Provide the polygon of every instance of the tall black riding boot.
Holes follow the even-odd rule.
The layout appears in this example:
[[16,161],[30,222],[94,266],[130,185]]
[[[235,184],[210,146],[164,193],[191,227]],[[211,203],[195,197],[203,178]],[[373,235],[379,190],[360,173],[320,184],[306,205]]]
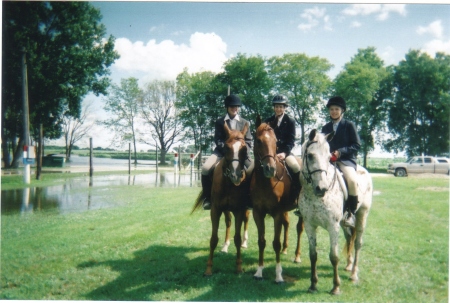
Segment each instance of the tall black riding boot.
[[291,193],[292,197],[294,197],[297,209],[294,212],[295,215],[300,216],[301,216],[298,206],[299,196],[302,187],[301,185],[299,176],[300,174],[300,172],[296,172],[298,173],[293,173],[292,176]]
[[202,206],[204,210],[208,210],[211,209],[211,195],[212,181],[210,176],[208,175],[202,175],[201,177],[201,181],[203,190],[203,194],[204,198]]
[[358,197],[356,196],[349,195],[347,200],[345,204],[345,208],[346,212],[344,215],[344,226],[355,228],[356,218],[355,216],[358,202]]

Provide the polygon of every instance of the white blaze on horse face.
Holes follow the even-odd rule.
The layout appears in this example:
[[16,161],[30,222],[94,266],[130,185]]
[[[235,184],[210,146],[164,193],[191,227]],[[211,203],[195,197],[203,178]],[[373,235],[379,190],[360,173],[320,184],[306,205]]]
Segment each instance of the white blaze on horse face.
[[[241,146],[241,142],[240,141],[236,141],[232,146],[233,146],[233,150],[234,156],[233,154],[233,159],[239,159],[239,150]],[[236,161],[232,163],[232,167],[236,173],[239,167],[239,162],[236,162]]]

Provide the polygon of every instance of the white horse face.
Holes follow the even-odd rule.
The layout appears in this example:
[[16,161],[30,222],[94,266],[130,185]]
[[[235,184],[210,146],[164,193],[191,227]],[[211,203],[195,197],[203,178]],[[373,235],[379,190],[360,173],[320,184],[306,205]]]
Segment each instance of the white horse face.
[[314,130],[309,134],[309,140],[304,143],[302,147],[303,163],[302,172],[307,182],[311,184],[315,195],[320,197],[324,196],[330,186],[330,181],[327,175],[330,164],[330,154],[329,145],[327,139],[335,134],[325,135]]

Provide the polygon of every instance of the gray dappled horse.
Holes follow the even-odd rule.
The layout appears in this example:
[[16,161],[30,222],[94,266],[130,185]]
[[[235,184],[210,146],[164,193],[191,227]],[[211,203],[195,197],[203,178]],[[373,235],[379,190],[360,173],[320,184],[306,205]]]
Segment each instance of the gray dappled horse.
[[[358,281],[358,264],[360,251],[362,243],[362,237],[371,205],[373,188],[370,174],[361,166],[357,165],[359,203],[356,214],[356,228],[343,228],[342,222],[344,201],[348,194],[342,176],[335,166],[330,163],[330,153],[328,141],[332,139],[334,132],[324,135],[316,130],[312,130],[307,141],[302,146],[302,157],[303,161],[301,177],[302,189],[299,202],[299,208],[304,220],[305,228],[309,241],[309,249],[311,264],[311,285],[308,292],[315,292],[318,280],[316,264],[317,260],[316,241],[316,231],[319,226],[328,231],[330,240],[330,250],[329,257],[333,267],[333,287],[330,293],[339,294],[340,279],[338,273],[338,239],[341,225],[344,230],[346,241],[347,263],[346,270],[351,272],[350,280]],[[353,246],[355,250],[354,259],[352,255]]]

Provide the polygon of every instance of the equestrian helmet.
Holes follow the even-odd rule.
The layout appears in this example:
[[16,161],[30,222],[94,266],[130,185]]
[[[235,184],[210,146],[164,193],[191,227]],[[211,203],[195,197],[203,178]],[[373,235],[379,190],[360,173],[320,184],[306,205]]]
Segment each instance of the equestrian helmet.
[[273,105],[280,104],[284,105],[286,108],[288,105],[288,98],[286,96],[282,95],[277,95],[273,97],[272,102]]
[[225,103],[225,107],[242,106],[242,104],[241,100],[237,95],[231,94],[226,97],[224,103]]
[[345,100],[341,97],[340,96],[336,96],[329,99],[327,104],[326,107],[328,108],[333,105],[335,105],[341,107],[344,113],[346,110],[346,104]]

